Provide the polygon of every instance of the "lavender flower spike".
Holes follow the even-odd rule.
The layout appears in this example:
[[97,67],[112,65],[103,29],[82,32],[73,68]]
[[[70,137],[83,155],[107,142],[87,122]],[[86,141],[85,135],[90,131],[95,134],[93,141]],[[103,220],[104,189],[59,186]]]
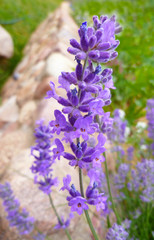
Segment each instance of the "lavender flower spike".
[[[34,183],[39,185],[39,189],[43,191],[46,194],[50,194],[52,190],[52,186],[58,186],[58,181],[57,177],[53,179],[52,172],[52,165],[57,157],[60,159],[60,154],[63,146],[60,141],[59,139],[55,140],[56,146],[58,147],[51,150],[51,142],[52,134],[51,127],[43,124],[43,120],[38,122],[39,126],[35,129],[36,144],[35,146],[31,148],[31,154],[34,158],[35,159],[31,168],[32,173],[35,174],[34,181]],[[59,149],[59,144],[60,146],[60,150]]]
[[0,198],[4,199],[3,200],[3,204],[5,207],[6,212],[8,213],[7,218],[9,222],[11,227],[16,227],[19,232],[21,235],[28,234],[32,232],[34,227],[34,218],[29,216],[28,212],[24,209],[20,210],[20,204],[18,200],[14,198],[13,192],[9,183],[5,183],[4,185],[2,184],[0,184]]
[[[93,182],[93,177],[99,174],[91,174],[90,169],[93,168],[97,173],[97,169],[101,167],[101,163],[106,160],[101,154],[106,150],[104,146],[106,139],[102,134],[111,131],[112,121],[109,117],[109,113],[104,113],[103,107],[109,105],[111,102],[111,93],[110,88],[115,89],[112,78],[112,69],[107,68],[103,70],[99,63],[105,63],[117,57],[117,53],[115,50],[119,44],[119,41],[115,39],[115,35],[120,31],[120,27],[116,24],[115,15],[110,18],[101,15],[100,20],[97,16],[93,16],[93,27],[88,27],[86,22],[82,23],[78,32],[80,40],[78,43],[74,38],[70,40],[71,47],[67,48],[69,53],[75,55],[75,59],[77,63],[75,71],[70,73],[62,72],[59,78],[59,84],[66,92],[65,98],[57,96],[54,84],[50,82],[51,91],[47,92],[47,98],[53,97],[57,102],[63,106],[62,113],[56,109],[55,114],[55,120],[50,122],[51,132],[58,135],[63,131],[63,136],[62,140],[55,137],[55,143],[57,147],[52,150],[53,154],[52,159],[54,162],[62,156],[68,160],[68,164],[79,169],[80,192],[76,190],[73,184],[70,186],[71,179],[69,175],[63,179],[64,186],[60,190],[66,190],[70,193],[66,198],[70,207],[72,212],[76,212],[80,215],[85,212],[88,223],[95,240],[99,240],[89,217],[88,211],[89,205],[95,205],[97,210],[106,210],[107,197],[104,194],[99,192],[98,185],[100,185],[100,179],[97,179],[97,183]],[[90,183],[86,191],[84,191],[82,180],[82,169],[87,171],[90,178]],[[90,148],[88,141],[94,134],[98,134],[98,144]],[[64,141],[70,145],[71,152],[66,152],[62,141]],[[122,134],[124,131],[125,125],[122,128]],[[100,114],[102,120],[98,120]],[[66,118],[63,116],[66,114]]]
[[126,240],[128,236],[128,232],[121,226],[115,223],[112,227],[113,228],[110,228],[106,236],[106,240],[119,240],[117,239],[122,240]]

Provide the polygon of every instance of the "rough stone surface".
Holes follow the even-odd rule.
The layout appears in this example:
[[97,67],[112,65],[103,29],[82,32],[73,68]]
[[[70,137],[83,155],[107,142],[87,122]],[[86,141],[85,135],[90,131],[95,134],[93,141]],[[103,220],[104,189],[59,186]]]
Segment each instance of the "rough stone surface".
[[10,34],[1,26],[0,27],[0,55],[1,57],[10,58],[12,57],[14,51],[14,47],[12,38]]
[[14,96],[10,97],[8,100],[7,99],[1,107],[0,105],[0,121],[3,122],[16,122],[18,120],[19,114],[19,110],[16,99],[16,96]]
[[60,53],[55,53],[51,55],[48,59],[46,63],[46,68],[45,72],[47,75],[51,75],[57,78],[58,78],[59,74],[60,73],[65,69],[66,72],[73,68],[74,67],[74,63],[66,57],[64,56]]
[[22,108],[20,112],[19,119],[19,123],[23,125],[32,125],[34,122],[36,109],[37,107],[37,103],[36,105],[35,101],[31,100],[32,101],[29,101],[26,103],[25,104]]

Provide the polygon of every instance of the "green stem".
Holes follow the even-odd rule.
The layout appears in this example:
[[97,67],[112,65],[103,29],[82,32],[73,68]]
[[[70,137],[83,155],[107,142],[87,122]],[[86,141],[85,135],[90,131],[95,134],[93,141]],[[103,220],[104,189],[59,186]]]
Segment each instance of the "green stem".
[[[85,216],[86,216],[87,222],[89,226],[95,240],[99,240],[94,228],[89,215],[88,210],[84,210]],[[79,168],[79,177],[80,189],[82,197],[84,197],[83,181],[82,178],[82,169]],[[87,56],[84,62],[82,73],[81,81],[83,81],[83,78],[87,63],[88,59],[88,56]],[[79,89],[78,93],[78,97],[80,98],[81,90]],[[78,137],[77,139],[77,143],[79,143],[80,139]]]
[[[54,205],[52,200],[51,195],[47,195],[49,196],[50,203],[56,216],[58,220],[62,227],[63,224],[60,217],[59,216],[59,215]],[[71,240],[72,240],[70,235],[67,229],[66,228],[64,229],[68,239]]]
[[147,203],[147,207],[146,216],[146,228],[147,240],[149,236],[149,219],[150,213],[149,215],[150,211],[149,212],[150,208],[150,205],[151,204]]
[[[94,228],[89,215],[88,210],[84,210],[85,215],[89,226],[95,240],[99,240]],[[82,169],[79,168],[79,177],[80,189],[82,197],[84,197],[83,180],[82,182]]]
[[110,218],[109,220],[109,215],[107,215],[107,227],[110,228],[111,227]]
[[109,175],[107,164],[106,157],[105,153],[103,153],[103,154],[105,158],[105,169],[107,181],[107,183],[109,194],[112,205],[112,207],[117,219],[117,223],[120,224],[121,222],[120,218],[116,210],[115,205],[113,200],[110,186]]

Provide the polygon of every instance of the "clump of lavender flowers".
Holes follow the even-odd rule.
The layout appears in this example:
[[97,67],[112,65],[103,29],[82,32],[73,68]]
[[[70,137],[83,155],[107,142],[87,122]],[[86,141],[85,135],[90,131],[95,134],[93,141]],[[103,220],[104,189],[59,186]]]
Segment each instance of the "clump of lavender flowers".
[[153,156],[154,154],[154,99],[150,99],[147,101],[147,105],[146,109],[147,113],[146,112],[146,117],[148,121],[148,134],[149,138],[153,139],[152,140],[152,142],[150,146],[150,147],[152,151]]
[[[55,139],[51,145],[51,138],[53,137],[52,132],[53,134],[54,130],[50,125],[45,125],[42,120],[37,122],[38,126],[35,130],[36,144],[36,145],[31,148],[31,154],[34,158],[35,159],[31,168],[31,170],[34,175],[34,183],[38,185],[40,190],[44,192],[44,193],[48,195],[50,202],[56,216],[57,216],[58,224],[54,227],[57,229],[63,228],[65,231],[68,237],[68,239],[71,239],[69,234],[66,228],[69,226],[71,218],[73,218],[73,216],[71,213],[70,215],[66,221],[64,221],[63,217],[60,217],[54,205],[51,195],[52,189],[53,187],[57,187],[59,183],[57,177],[53,179],[53,173],[52,175],[53,170],[52,166],[57,158],[60,159],[61,154],[64,150],[64,148],[61,142],[58,138]],[[39,239],[43,238],[43,235],[41,235],[37,238]],[[55,146],[55,148],[52,147]]]
[[[58,178],[53,178],[52,173],[53,169],[52,168],[52,166],[56,158],[51,155],[51,142],[52,134],[51,127],[42,123],[44,122],[42,120],[37,122],[38,126],[35,130],[36,144],[36,145],[31,148],[31,154],[35,159],[31,168],[32,173],[35,174],[34,182],[39,185],[39,189],[43,191],[44,193],[49,194],[50,194],[52,190],[52,186],[58,186]],[[57,139],[55,139],[55,143],[59,143]],[[55,150],[56,152],[55,148],[53,151]]]
[[110,227],[109,230],[106,236],[106,240],[126,240],[129,234],[128,233],[124,228],[124,227],[115,223],[114,224],[111,229]]
[[[91,230],[95,239],[98,239],[89,217],[88,212],[89,206],[92,205],[96,206],[97,211],[103,211],[106,207],[107,198],[104,193],[99,190],[99,183],[98,174],[93,174],[101,167],[101,163],[105,161],[105,157],[101,155],[106,151],[104,145],[106,141],[106,137],[102,134],[111,128],[112,122],[110,119],[109,114],[104,112],[103,107],[109,105],[111,102],[111,94],[110,89],[115,89],[112,78],[112,69],[108,68],[102,70],[100,63],[105,63],[117,57],[117,53],[115,50],[119,44],[119,40],[115,40],[115,34],[121,30],[115,19],[115,15],[110,18],[101,15],[100,20],[97,16],[93,16],[93,27],[88,27],[86,22],[81,24],[79,31],[80,43],[75,39],[70,40],[71,47],[68,48],[68,52],[74,55],[77,63],[75,71],[70,73],[66,72],[62,72],[58,80],[61,88],[65,88],[67,95],[66,99],[57,95],[56,92],[54,83],[50,81],[51,91],[47,91],[47,98],[55,98],[63,107],[62,112],[54,110],[55,120],[50,121],[51,133],[58,135],[55,142],[57,148],[52,150],[52,161],[54,161],[62,156],[67,160],[69,165],[73,167],[78,167],[79,171],[80,190],[76,189],[75,185],[71,182],[71,176],[67,175],[63,180],[64,185],[61,190],[67,190],[69,194],[67,200],[72,212],[76,212],[80,215],[85,212]],[[83,189],[82,170],[86,171],[90,180],[86,190]],[[92,148],[88,142],[90,136],[95,133],[97,133],[97,142]],[[71,152],[66,152],[64,147],[63,142],[69,143]],[[64,136],[61,140],[60,136],[61,131]]]
[[143,202],[152,202],[154,198],[154,162],[152,159],[148,160],[146,159],[141,162],[138,162],[135,169],[132,169],[131,173],[132,177],[132,179],[128,184],[129,189],[140,193],[140,197]]
[[110,141],[117,143],[117,145],[121,143],[124,143],[126,140],[126,133],[127,121],[124,121],[123,119],[125,115],[126,114],[122,111],[123,110],[117,109],[114,111],[113,126],[112,130],[109,134],[108,132],[108,137]]
[[13,192],[9,183],[5,183],[4,185],[2,184],[0,184],[0,198],[4,199],[3,200],[3,204],[8,215],[7,214],[7,219],[9,222],[11,227],[16,227],[18,231],[21,235],[28,234],[32,232],[34,227],[34,218],[29,216],[29,213],[25,210],[27,209],[22,209],[21,210],[19,201],[15,198]]

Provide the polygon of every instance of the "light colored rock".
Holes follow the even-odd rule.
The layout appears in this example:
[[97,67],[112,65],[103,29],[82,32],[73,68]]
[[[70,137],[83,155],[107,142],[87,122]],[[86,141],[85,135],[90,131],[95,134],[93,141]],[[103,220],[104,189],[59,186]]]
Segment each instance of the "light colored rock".
[[31,128],[27,127],[21,127],[21,128],[12,132],[10,132],[2,136],[2,137],[0,140],[0,148],[1,158],[1,162],[3,162],[3,156],[4,158],[6,157],[9,159],[11,159],[23,149],[27,147],[30,147],[33,141],[33,131]]
[[38,85],[35,92],[34,97],[36,99],[41,99],[46,96],[46,92],[50,90],[51,90],[50,86],[49,82],[50,84],[50,80],[51,81],[55,82],[57,79],[55,79],[52,77],[44,77],[40,83]]
[[[19,130],[17,130],[17,129],[11,132],[12,131],[7,132],[8,129],[5,129],[4,133],[3,131],[3,134],[0,139],[0,157],[1,155],[0,162],[0,179],[4,174],[4,173],[6,174],[9,168],[9,166],[14,156],[15,156],[20,153],[21,150],[23,149],[31,146],[33,139],[33,131],[29,128],[23,128],[23,127]],[[13,127],[16,128],[16,126]]]
[[38,105],[37,108],[35,118],[36,116],[36,120],[43,119],[44,119],[45,123],[47,123],[52,120],[55,119],[54,115],[54,111],[55,109],[62,110],[62,105],[59,104],[55,99],[51,98],[52,99],[42,99]]
[[1,57],[10,58],[12,57],[14,49],[13,42],[13,41],[10,34],[1,26],[0,27],[0,55]]
[[75,68],[75,63],[74,63],[65,56],[60,53],[56,52],[58,53],[53,53],[48,59],[46,63],[46,75],[50,75],[56,77],[54,78],[58,78],[58,77],[62,71],[72,71],[73,68]]
[[18,81],[14,81],[12,77],[13,76],[9,77],[9,78],[5,84],[2,90],[2,95],[1,95],[3,100],[6,100],[4,101],[9,100],[7,99],[14,95],[16,95],[18,87]]
[[16,72],[22,72],[24,69],[25,71],[25,69],[27,66],[29,62],[29,57],[27,56],[26,55],[18,65],[16,69]]
[[34,78],[29,79],[27,78],[28,81],[23,81],[23,83],[19,89],[17,91],[17,102],[20,107],[24,105],[28,100],[32,100],[34,98],[34,94],[36,89],[38,85],[38,81],[37,83]]
[[4,126],[0,127],[0,138],[11,132],[12,132],[18,129],[19,128],[19,124],[16,120],[16,122],[6,122],[4,123],[3,121],[3,125]]
[[20,112],[19,120],[20,124],[25,125],[25,124],[28,125],[32,125],[34,123],[35,115],[36,110],[37,106],[35,102],[36,101],[31,101],[33,100],[26,102],[22,108]]
[[45,47],[47,48],[43,48],[39,54],[38,59],[39,61],[42,60],[46,59],[51,53],[52,50],[51,47]]
[[16,122],[18,120],[19,114],[19,110],[16,99],[16,96],[13,96],[11,97],[6,101],[4,103],[0,108],[0,121],[5,122]]

